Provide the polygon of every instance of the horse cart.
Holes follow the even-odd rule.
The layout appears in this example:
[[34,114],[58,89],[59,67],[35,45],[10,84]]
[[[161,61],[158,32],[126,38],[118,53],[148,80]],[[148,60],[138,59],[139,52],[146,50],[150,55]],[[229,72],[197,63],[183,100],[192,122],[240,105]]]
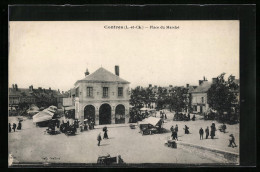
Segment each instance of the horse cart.
[[113,157],[112,158],[109,154],[104,156],[99,156],[97,162],[97,164],[103,165],[120,164],[124,164],[124,162],[120,155]]

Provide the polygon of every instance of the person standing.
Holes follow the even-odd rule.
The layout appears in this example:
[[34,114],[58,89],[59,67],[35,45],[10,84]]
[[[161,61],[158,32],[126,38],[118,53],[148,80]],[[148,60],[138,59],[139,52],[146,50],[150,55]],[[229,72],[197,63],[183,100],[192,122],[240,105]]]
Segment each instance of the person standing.
[[224,133],[226,133],[226,127],[225,123],[223,123],[222,128]]
[[178,141],[178,127],[177,123],[175,127],[176,134],[176,138]]
[[57,120],[57,128],[61,127],[60,126],[60,120]]
[[170,129],[172,133],[174,129],[174,128],[173,125]]
[[18,125],[17,130],[21,130],[22,126],[21,121],[19,121]]
[[185,125],[184,131],[185,129],[185,134],[189,134],[189,127],[188,127]]
[[15,122],[14,124],[13,122],[13,128],[12,128],[14,131],[15,133],[16,126]]
[[172,135],[172,139],[175,140],[177,139],[177,134],[175,130],[173,130]]
[[200,137],[200,141],[202,139],[203,141],[203,136],[204,132],[202,128],[202,126],[199,131]]
[[192,121],[195,121],[195,117],[196,119],[195,115],[195,113],[192,118]]
[[103,128],[104,134],[103,139],[108,139],[108,136],[107,131],[108,133],[107,127],[105,127]]
[[173,141],[175,137],[174,131],[175,132],[173,128],[171,136],[172,138]]
[[206,139],[208,139],[209,133],[209,129],[207,125],[207,128],[205,130],[206,135]]
[[190,113],[188,113],[188,120],[190,120]]
[[100,143],[102,139],[101,137],[101,133],[99,133],[97,138],[98,142],[98,146],[100,146]]
[[94,119],[92,119],[92,129],[94,129],[95,124],[94,123]]
[[212,123],[211,128],[211,134],[210,132],[211,139],[213,139],[215,135],[216,128],[214,123]]
[[11,132],[12,128],[11,129],[11,124],[9,122],[9,132]]
[[[230,136],[229,143],[229,147],[231,147],[232,146],[232,148],[237,147],[236,142],[235,144],[235,139],[233,135],[233,134],[228,135]],[[235,145],[234,147],[233,145],[233,143]]]

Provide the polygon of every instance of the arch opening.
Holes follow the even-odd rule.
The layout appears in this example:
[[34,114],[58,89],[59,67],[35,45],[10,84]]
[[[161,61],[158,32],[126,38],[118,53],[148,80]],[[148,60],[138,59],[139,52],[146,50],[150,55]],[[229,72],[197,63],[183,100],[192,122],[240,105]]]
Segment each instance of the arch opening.
[[116,106],[115,113],[115,122],[116,124],[120,124],[125,123],[125,106],[121,104],[120,104]]
[[99,109],[99,124],[102,125],[107,124],[111,124],[111,106],[108,104],[102,104]]
[[87,105],[84,109],[84,119],[88,119],[88,121],[93,121],[95,125],[95,107],[92,105]]

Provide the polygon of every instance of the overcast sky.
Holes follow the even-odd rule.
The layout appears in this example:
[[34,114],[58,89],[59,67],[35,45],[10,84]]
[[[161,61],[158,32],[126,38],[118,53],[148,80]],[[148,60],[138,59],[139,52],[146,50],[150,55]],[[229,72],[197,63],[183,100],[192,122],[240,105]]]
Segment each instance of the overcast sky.
[[[239,21],[105,21],[76,21],[58,22],[54,21],[42,22],[39,21],[35,22],[10,22],[9,39],[9,87],[13,84],[17,83],[19,88],[27,88],[32,85],[36,88],[38,87],[58,89],[66,91],[74,86],[75,81],[83,78],[87,67],[91,74],[101,66],[114,73],[114,65],[120,65],[120,77],[130,82],[132,88],[138,85],[145,86],[149,84],[164,86],[172,85],[177,86],[183,86],[188,83],[191,85],[198,85],[198,81],[204,76],[209,80],[223,72],[227,75],[231,74],[239,78]],[[104,26],[125,26],[129,27],[139,25],[148,28],[140,29],[105,29]],[[150,26],[179,26],[179,29],[150,29]]]

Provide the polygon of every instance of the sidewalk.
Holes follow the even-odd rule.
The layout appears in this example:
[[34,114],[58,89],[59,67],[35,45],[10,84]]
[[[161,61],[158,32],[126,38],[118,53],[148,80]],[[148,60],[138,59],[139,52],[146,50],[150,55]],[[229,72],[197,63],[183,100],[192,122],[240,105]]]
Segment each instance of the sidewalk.
[[[101,125],[97,125],[96,124],[95,129],[102,129],[103,127],[112,128],[125,127],[129,127],[130,123],[126,123],[122,124],[113,124]],[[137,125],[137,123],[136,123],[132,123],[130,124]]]
[[224,161],[228,161],[230,163],[238,164],[239,162],[239,154],[237,153],[227,151],[214,148],[212,148],[204,146],[197,145],[189,143],[178,141],[177,142],[177,143],[181,148],[189,151],[192,153],[201,154],[199,155],[205,156],[205,155],[212,158],[216,160],[221,159]]

